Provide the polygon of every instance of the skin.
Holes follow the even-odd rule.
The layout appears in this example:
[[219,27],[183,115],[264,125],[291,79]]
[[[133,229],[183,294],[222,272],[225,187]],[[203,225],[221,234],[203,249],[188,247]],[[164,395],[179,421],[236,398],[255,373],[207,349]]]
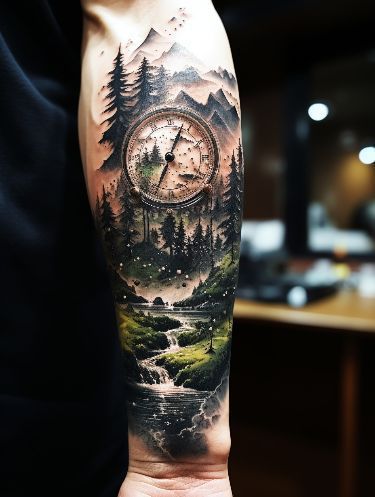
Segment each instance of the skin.
[[[79,114],[80,142],[89,199],[107,257],[113,288],[128,387],[129,437],[129,469],[119,497],[228,497],[232,495],[228,475],[227,464],[230,447],[228,382],[233,300],[238,267],[243,167],[238,90],[229,46],[224,29],[210,1],[145,0],[97,1],[83,0],[84,34],[82,52],[82,84]],[[162,64],[167,70],[165,87],[159,71]],[[177,57],[166,57],[175,42]]]

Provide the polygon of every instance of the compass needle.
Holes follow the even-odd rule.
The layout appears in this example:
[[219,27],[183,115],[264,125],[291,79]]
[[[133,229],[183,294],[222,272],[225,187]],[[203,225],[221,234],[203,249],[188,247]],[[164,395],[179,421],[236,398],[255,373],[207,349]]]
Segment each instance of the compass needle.
[[183,124],[182,124],[178,131],[178,132],[174,140],[174,142],[171,149],[171,152],[172,154],[180,138],[183,127]]

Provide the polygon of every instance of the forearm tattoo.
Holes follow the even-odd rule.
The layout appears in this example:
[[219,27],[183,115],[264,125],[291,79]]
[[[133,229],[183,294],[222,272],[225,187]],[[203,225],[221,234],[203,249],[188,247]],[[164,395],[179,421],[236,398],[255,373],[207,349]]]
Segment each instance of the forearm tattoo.
[[121,44],[113,55],[113,64],[99,93],[103,106],[100,146],[106,155],[96,171],[97,192],[95,214],[108,258],[115,297],[121,343],[126,371],[130,431],[152,450],[172,458],[205,453],[208,449],[208,434],[220,420],[222,405],[227,395],[232,325],[232,311],[238,268],[243,182],[243,165],[236,77],[224,68],[206,68],[196,55],[174,41],[175,33],[189,21],[185,10],[181,9],[164,26],[151,29],[143,43],[135,49],[131,41]]

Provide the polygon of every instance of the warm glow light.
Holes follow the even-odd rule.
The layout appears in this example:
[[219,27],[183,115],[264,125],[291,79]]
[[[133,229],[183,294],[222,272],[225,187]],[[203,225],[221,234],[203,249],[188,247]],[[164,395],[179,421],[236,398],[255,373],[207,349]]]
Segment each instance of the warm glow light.
[[316,103],[311,105],[308,109],[308,114],[311,119],[315,121],[319,121],[323,120],[327,117],[329,113],[329,109],[328,106],[322,103]]
[[375,147],[373,146],[362,148],[359,153],[359,158],[362,163],[365,164],[371,164],[375,163]]

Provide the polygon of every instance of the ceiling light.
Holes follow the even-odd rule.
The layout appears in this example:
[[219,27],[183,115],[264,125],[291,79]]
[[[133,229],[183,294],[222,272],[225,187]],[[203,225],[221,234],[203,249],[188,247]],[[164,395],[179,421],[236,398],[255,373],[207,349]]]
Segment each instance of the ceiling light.
[[322,103],[316,103],[311,105],[308,109],[308,114],[311,119],[315,121],[321,121],[325,119],[328,115],[329,113],[329,109],[327,105]]
[[368,146],[360,150],[359,155],[359,160],[364,164],[371,164],[375,163],[375,147],[373,146]]

